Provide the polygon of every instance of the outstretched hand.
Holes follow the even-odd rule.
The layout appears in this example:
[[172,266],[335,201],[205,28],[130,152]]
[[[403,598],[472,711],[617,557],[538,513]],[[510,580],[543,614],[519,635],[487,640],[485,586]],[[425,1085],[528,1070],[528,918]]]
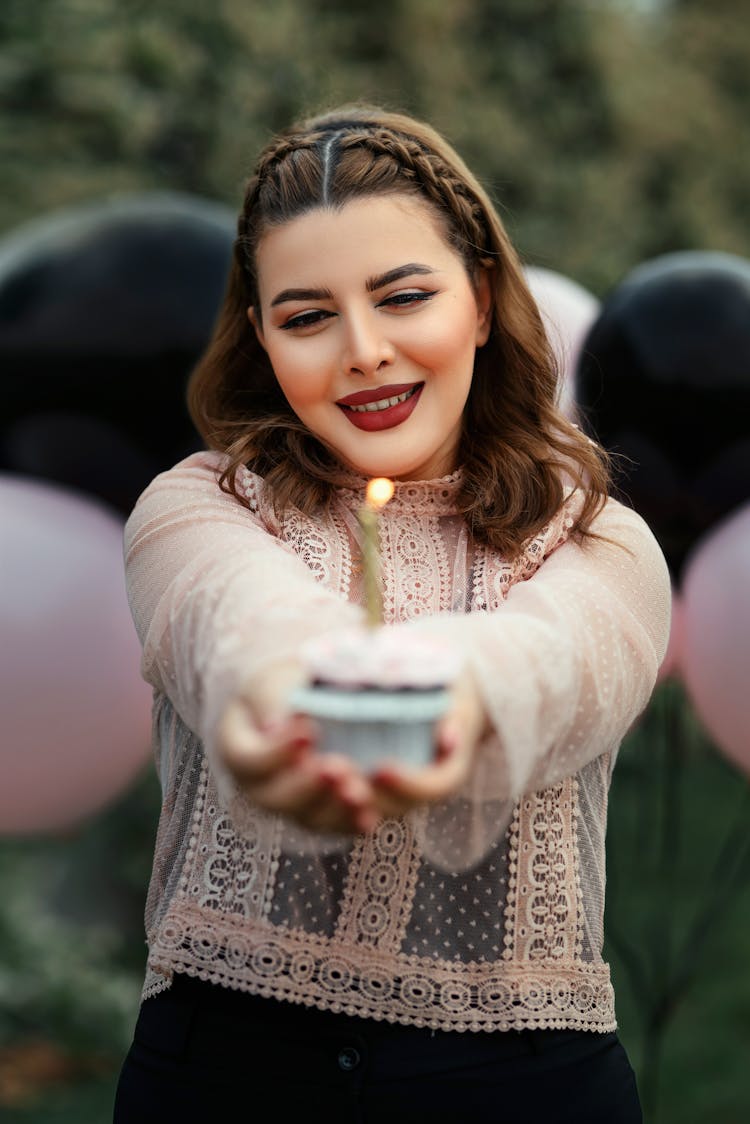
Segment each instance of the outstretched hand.
[[486,715],[473,678],[467,671],[453,688],[453,702],[448,712],[437,725],[435,762],[417,770],[386,760],[378,770],[367,777],[349,757],[320,751],[315,724],[306,716],[289,714],[286,701],[291,691],[302,681],[302,669],[294,661],[274,666],[230,702],[217,729],[216,748],[219,759],[249,800],[271,812],[279,813],[312,830],[353,834],[372,830],[381,819],[401,816],[419,805],[445,800],[461,787],[469,773],[477,746],[486,728]]
[[473,676],[466,670],[452,689],[452,704],[448,712],[436,726],[436,748],[434,764],[418,769],[408,768],[394,761],[386,761],[370,778],[375,796],[375,805],[379,818],[402,816],[418,805],[443,801],[455,793],[465,782],[470,772],[478,745],[486,732],[487,716]]
[[324,754],[317,750],[315,724],[305,716],[290,714],[286,702],[291,691],[303,681],[303,671],[296,662],[290,661],[268,669],[228,704],[216,734],[216,751],[220,761],[249,800],[269,811],[285,815],[304,827],[323,832],[357,833],[370,830],[376,823],[371,787],[352,761],[342,755]]

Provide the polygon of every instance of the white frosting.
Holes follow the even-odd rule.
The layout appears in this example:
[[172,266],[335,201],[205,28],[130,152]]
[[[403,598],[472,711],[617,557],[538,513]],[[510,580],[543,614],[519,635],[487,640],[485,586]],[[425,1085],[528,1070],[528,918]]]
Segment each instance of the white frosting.
[[301,658],[311,680],[351,689],[370,687],[390,689],[427,689],[451,684],[458,675],[461,664],[457,652],[443,640],[384,627],[375,631],[361,629],[351,630],[310,641],[301,649]]

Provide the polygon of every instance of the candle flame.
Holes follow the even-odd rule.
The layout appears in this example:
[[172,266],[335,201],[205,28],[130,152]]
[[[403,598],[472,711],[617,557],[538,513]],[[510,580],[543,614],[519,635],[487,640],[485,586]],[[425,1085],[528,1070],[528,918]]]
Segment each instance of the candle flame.
[[373,478],[368,482],[366,493],[366,498],[369,505],[374,508],[379,509],[385,506],[392,497],[394,493],[394,484],[389,478]]

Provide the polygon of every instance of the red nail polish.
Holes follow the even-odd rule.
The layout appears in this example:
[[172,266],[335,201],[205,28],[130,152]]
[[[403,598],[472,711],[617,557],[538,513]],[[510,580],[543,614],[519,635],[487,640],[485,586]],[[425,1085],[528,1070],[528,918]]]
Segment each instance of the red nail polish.
[[446,731],[440,739],[438,749],[444,756],[448,756],[454,752],[458,744],[458,734],[454,731]]
[[357,831],[363,834],[366,834],[374,830],[377,822],[376,817],[370,812],[366,812],[356,816],[355,821]]

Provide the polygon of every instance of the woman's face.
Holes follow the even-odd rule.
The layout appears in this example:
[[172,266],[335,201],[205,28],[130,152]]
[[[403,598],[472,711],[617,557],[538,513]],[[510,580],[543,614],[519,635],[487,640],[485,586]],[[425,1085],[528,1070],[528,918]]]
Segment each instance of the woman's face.
[[485,273],[474,288],[461,258],[446,240],[429,206],[405,194],[357,199],[338,209],[316,209],[266,233],[257,246],[260,318],[248,310],[287,401],[300,420],[347,465],[366,476],[384,475],[399,479],[431,479],[455,470],[462,414],[470,388],[476,347],[487,341],[490,322],[490,286]]

